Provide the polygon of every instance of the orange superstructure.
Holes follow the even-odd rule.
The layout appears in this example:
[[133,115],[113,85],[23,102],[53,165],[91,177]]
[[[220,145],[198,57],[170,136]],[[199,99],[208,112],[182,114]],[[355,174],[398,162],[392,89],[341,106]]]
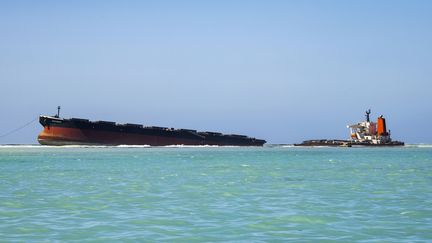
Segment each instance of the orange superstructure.
[[385,120],[381,115],[379,118],[378,116],[377,123],[377,132],[378,136],[384,136],[388,135],[387,131],[386,130],[386,124]]

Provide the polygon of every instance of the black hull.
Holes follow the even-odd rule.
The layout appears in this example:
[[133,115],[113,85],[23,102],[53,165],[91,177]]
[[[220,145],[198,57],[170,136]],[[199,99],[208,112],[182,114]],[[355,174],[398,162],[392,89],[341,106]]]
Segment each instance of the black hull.
[[213,132],[199,132],[195,130],[185,129],[178,129],[162,127],[147,127],[137,124],[118,124],[113,122],[101,121],[97,121],[93,122],[85,119],[76,119],[78,118],[65,119],[47,116],[40,116],[40,122],[44,129],[39,135],[38,139],[39,143],[46,145],[118,145],[126,144],[127,145],[148,145],[155,146],[178,145],[208,145],[231,146],[264,146],[265,140],[240,135],[230,134],[230,135]]
[[387,147],[400,146],[404,146],[404,143],[399,141],[393,141],[385,143],[376,144],[369,142],[356,142],[348,140],[329,140],[323,139],[321,140],[308,140],[303,142],[299,144],[294,144],[294,146],[318,146],[339,147],[347,147],[358,146],[379,147]]

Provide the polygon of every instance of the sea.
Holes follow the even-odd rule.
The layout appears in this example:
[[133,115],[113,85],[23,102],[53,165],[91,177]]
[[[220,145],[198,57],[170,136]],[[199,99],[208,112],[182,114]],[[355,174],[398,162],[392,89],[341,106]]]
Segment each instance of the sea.
[[134,146],[102,147],[84,147],[76,146],[64,147],[4,145],[0,147],[0,242],[432,242],[432,145],[409,145],[404,147],[382,148],[353,147],[347,148],[276,146],[254,147],[194,147],[182,146],[160,147]]

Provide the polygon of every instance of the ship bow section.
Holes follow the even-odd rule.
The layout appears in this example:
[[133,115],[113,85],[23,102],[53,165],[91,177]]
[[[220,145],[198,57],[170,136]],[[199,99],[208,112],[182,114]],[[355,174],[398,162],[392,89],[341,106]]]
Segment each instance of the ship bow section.
[[76,127],[70,122],[60,118],[44,116],[40,116],[39,121],[43,127],[43,131],[38,135],[38,142],[43,145],[73,145],[88,144],[92,144],[85,135],[82,130]]

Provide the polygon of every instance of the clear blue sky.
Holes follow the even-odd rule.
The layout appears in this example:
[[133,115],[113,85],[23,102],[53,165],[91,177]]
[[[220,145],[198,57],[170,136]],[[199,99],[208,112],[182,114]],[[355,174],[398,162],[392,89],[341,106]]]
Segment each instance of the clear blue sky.
[[[40,114],[55,114],[57,105],[63,106],[62,116],[205,130],[244,134],[266,139],[271,143],[292,143],[313,138],[347,138],[349,132],[345,125],[362,120],[366,109],[371,107],[374,120],[381,113],[386,117],[394,138],[411,143],[432,143],[431,121],[432,117],[432,1],[1,1],[0,6],[0,107],[1,117],[0,135],[29,121]],[[37,122],[9,137],[0,138],[0,143],[36,143],[36,136],[42,128]]]

